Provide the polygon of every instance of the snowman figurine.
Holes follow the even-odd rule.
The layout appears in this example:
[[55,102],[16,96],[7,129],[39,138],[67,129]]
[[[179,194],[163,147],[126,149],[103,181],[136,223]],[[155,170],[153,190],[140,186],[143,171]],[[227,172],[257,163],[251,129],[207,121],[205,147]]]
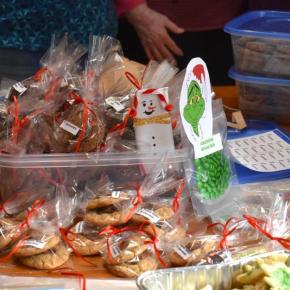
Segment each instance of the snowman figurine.
[[145,152],[173,151],[175,147],[174,146],[173,132],[169,112],[172,108],[172,104],[168,104],[168,88],[161,88],[154,90],[148,90],[144,89],[137,91],[134,101],[134,106],[136,111],[136,115],[134,118],[134,126],[138,150]]

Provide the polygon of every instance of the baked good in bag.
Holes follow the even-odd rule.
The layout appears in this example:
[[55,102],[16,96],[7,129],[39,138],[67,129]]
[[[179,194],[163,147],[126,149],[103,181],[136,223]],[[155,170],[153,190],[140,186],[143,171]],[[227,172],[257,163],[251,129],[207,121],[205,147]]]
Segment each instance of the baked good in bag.
[[[105,239],[100,238],[94,239],[84,235],[80,234],[76,234],[72,236],[72,245],[76,251],[78,253],[83,256],[92,256],[100,254],[101,250],[105,247],[106,244]],[[70,238],[71,234],[67,236]]]
[[118,209],[114,206],[110,206],[102,209],[93,211],[93,210],[86,212],[84,219],[85,221],[95,225],[99,227],[103,227],[111,225],[114,226],[121,225],[126,223],[128,219],[128,214],[129,214],[128,210],[124,209]]
[[107,269],[112,273],[117,276],[127,278],[135,278],[139,276],[141,274],[147,271],[152,271],[157,269],[158,267],[158,262],[156,258],[148,254],[144,254],[144,255],[140,257],[137,261],[133,261],[125,263],[114,265],[106,264]]
[[61,266],[66,262],[67,262],[70,256],[70,253],[64,243],[60,243],[55,247],[43,253],[36,255],[25,257],[19,257],[18,259],[22,264],[31,268],[42,270],[47,270],[54,269]]
[[16,257],[27,257],[40,254],[45,252],[57,246],[61,241],[60,237],[56,235],[53,234],[51,235],[39,233],[34,234],[32,233],[30,238],[26,239],[21,247],[17,249],[16,253],[15,254]]
[[4,217],[0,218],[0,250],[1,250],[8,246],[13,240],[16,236],[17,235],[17,231],[19,228],[19,222],[15,221],[11,220],[13,219],[3,218]]
[[212,238],[210,236],[198,239],[194,239],[190,241],[184,240],[177,244],[175,244],[173,248],[168,250],[168,257],[173,266],[178,266],[195,265],[203,261],[206,257],[210,255],[210,253],[216,250],[218,244],[218,240],[215,236]]
[[98,234],[97,228],[94,226],[85,222],[86,221],[81,221],[75,225],[70,231],[68,234],[68,238],[71,242],[72,246],[76,252],[83,256],[89,256],[98,255],[106,245],[106,240],[104,237],[100,237]]
[[148,205],[141,208],[132,216],[131,220],[133,223],[140,224],[145,223],[149,221],[154,222],[155,218],[157,223],[158,220],[167,220],[171,219],[174,215],[174,211],[169,207],[164,206],[160,205],[159,207],[157,203],[156,204]]
[[[96,151],[104,141],[105,132],[105,128],[104,124],[97,116],[97,112],[95,107],[89,107],[86,109],[83,103],[79,103],[70,106],[66,111],[62,113],[61,117],[56,120],[54,136],[57,141],[58,145],[62,148],[62,152],[89,152]],[[80,143],[81,133],[81,131],[83,136]],[[79,148],[77,148],[78,141],[79,143],[80,141]],[[84,127],[84,132],[82,132],[83,127]]]
[[[112,265],[121,264],[133,260],[141,255],[148,249],[149,245],[149,244],[145,242],[149,239],[144,235],[132,234],[128,235],[130,236],[123,236],[115,238],[116,239],[113,238],[109,240],[109,248],[107,248],[107,251],[109,250],[113,253],[109,256],[108,252],[107,254],[107,258],[106,263]],[[117,254],[113,255],[114,251],[112,249],[117,247]]]

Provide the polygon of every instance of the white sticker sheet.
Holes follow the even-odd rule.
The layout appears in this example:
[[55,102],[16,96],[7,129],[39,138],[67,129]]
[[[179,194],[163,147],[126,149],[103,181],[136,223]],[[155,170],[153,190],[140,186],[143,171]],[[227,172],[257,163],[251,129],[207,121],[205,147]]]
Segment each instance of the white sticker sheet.
[[[259,134],[252,136],[234,139],[228,141],[228,145],[232,155],[239,163],[248,168],[255,171],[262,172],[275,172],[290,169],[290,138],[282,133],[280,130],[276,129],[275,130],[264,133]],[[280,137],[281,133],[285,138]],[[287,141],[283,140],[286,139]]]

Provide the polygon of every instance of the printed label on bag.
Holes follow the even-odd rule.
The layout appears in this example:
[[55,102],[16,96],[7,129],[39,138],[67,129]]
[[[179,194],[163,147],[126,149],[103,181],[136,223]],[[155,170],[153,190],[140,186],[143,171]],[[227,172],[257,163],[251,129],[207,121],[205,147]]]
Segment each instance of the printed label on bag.
[[190,256],[192,253],[185,247],[181,245],[178,245],[174,247],[174,250],[182,259],[187,260]]
[[142,208],[138,210],[137,213],[138,214],[143,216],[149,220],[153,223],[157,223],[158,222],[160,218],[152,212],[153,211],[146,209]]
[[37,241],[33,240],[25,240],[23,244],[24,247],[31,247],[39,249],[42,249],[44,247],[44,243],[42,242]]
[[14,84],[12,87],[20,94],[24,93],[27,89],[21,82],[17,82],[19,83]]
[[116,198],[116,199],[120,198],[121,191],[112,191],[112,198]]
[[121,252],[120,249],[117,244],[114,244],[110,246],[112,257],[115,258],[120,255]]
[[114,108],[117,112],[121,111],[125,109],[124,105],[120,104],[122,103],[120,102],[113,97],[110,97],[106,99],[105,102],[110,106]]
[[201,158],[221,150],[223,149],[223,146],[220,134],[219,133],[205,139],[201,139],[200,141],[196,143],[194,147],[195,159]]
[[80,129],[80,128],[68,121],[64,120],[60,126],[61,128],[75,136],[76,135],[77,135]]
[[82,233],[83,232],[84,224],[86,224],[82,221],[78,223],[75,227],[75,231],[73,232],[78,233]]

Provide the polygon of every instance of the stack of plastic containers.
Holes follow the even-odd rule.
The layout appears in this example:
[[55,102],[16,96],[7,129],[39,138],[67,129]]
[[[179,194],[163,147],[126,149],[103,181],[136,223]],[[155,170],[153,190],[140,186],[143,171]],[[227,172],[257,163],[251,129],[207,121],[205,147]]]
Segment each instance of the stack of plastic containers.
[[242,15],[225,25],[225,32],[231,34],[234,54],[235,67],[230,69],[229,76],[236,80],[239,92],[239,100],[241,109],[247,117],[259,118],[268,120],[272,120],[290,125],[290,13],[286,12],[270,11],[254,11]]

